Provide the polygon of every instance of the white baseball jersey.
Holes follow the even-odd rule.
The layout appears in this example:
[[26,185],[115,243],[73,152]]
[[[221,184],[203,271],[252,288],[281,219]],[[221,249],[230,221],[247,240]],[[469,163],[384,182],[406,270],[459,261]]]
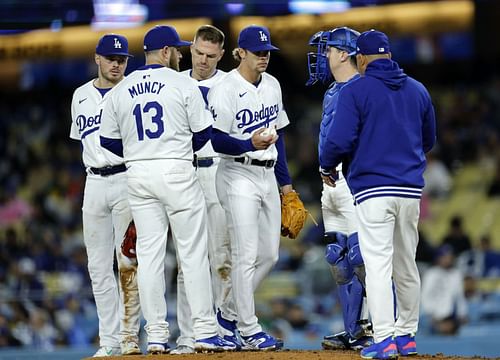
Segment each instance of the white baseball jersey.
[[[100,146],[99,131],[103,109],[103,97],[98,89],[93,85],[95,78],[78,88],[74,91],[71,108],[72,123],[70,133],[70,137],[76,140],[80,140],[83,148],[83,152],[82,156],[85,167],[94,167],[99,168],[111,165],[118,165],[124,163],[122,158],[104,149]],[[107,92],[105,97],[109,96]]]
[[[231,272],[230,243],[224,211],[220,204],[216,191],[215,179],[219,158],[219,154],[214,150],[210,140],[196,154],[198,159],[207,158],[215,158],[212,165],[207,167],[197,167],[196,175],[203,191],[207,209],[208,253],[212,276],[212,284],[215,308],[220,310],[227,319],[235,320],[236,316],[232,299]],[[190,310],[185,289],[183,272],[179,269],[177,277],[177,321],[180,333],[177,342],[177,346],[185,346],[194,347],[194,336]],[[226,72],[217,69],[215,74],[208,79],[196,81],[205,101],[211,87],[226,76]],[[181,73],[191,78],[192,70],[186,70]],[[218,329],[223,332],[223,327]]]
[[[215,121],[213,127],[224,132],[237,139],[246,140],[252,137],[253,132],[262,127],[275,127],[280,130],[289,124],[289,120],[283,107],[281,87],[276,78],[269,74],[263,72],[260,84],[256,87],[243,78],[236,68],[226,75],[223,81],[219,82],[211,88],[208,97]],[[264,150],[260,150],[244,153],[250,158],[260,160],[276,160],[278,153],[274,144]],[[221,157],[232,157],[222,153]]]
[[[100,345],[115,347],[122,341],[139,341],[140,307],[136,276],[137,262],[124,256],[120,250],[123,235],[132,218],[127,197],[127,179],[124,171],[108,176],[102,176],[88,171],[85,186],[82,210],[83,234],[87,253],[89,274],[92,280],[92,287],[99,320],[99,331]],[[107,89],[99,90],[93,84],[95,80],[91,80],[74,91],[71,109],[72,123],[69,137],[81,141],[83,150],[82,156],[85,167],[100,167],[123,164],[124,159],[100,147],[99,133],[104,103],[112,91]],[[113,267],[115,255],[117,259],[120,280],[117,284]]]
[[[147,67],[135,71],[117,85],[106,103],[102,116],[106,121],[102,124],[100,136],[114,139],[122,139],[124,151],[124,158],[126,162],[138,160],[169,159],[179,159],[192,161],[193,157],[192,142],[192,133],[201,131],[211,125],[213,121],[211,115],[206,106],[196,83],[178,72],[165,67]],[[205,108],[206,111],[199,112],[199,108]],[[142,146],[147,142],[149,146]]]
[[[149,343],[166,343],[170,335],[168,330],[164,275],[165,251],[169,227],[176,242],[180,267],[184,275],[186,295],[192,315],[194,338],[199,340],[215,336],[217,331],[213,306],[207,247],[206,206],[200,184],[197,179],[193,165],[192,134],[207,129],[213,121],[196,82],[174,70],[155,64],[138,69],[117,85],[106,101],[102,117],[101,137],[115,139],[122,139],[124,156],[127,163],[128,197],[137,230],[138,283],[142,309],[146,323],[145,327]],[[195,348],[204,345],[196,341]]]
[[[221,154],[222,158],[217,170],[216,179],[217,194],[225,211],[231,242],[232,269],[231,274],[234,300],[236,308],[238,328],[242,336],[250,336],[262,331],[255,313],[254,291],[272,268],[278,259],[279,251],[281,215],[278,187],[274,169],[250,164],[244,164],[234,161],[232,156]],[[272,76],[266,73],[262,74],[260,83],[256,87],[241,76],[236,68],[225,76],[223,80],[212,87],[208,95],[209,102],[215,121],[213,126],[234,138],[244,140],[250,139],[254,131],[263,127],[282,129],[290,123],[283,107],[280,83]],[[278,154],[274,143],[265,150],[250,151],[244,154],[250,158],[260,160],[276,160]]]
[[[214,75],[207,79],[198,81],[194,79],[193,80],[197,81],[197,84],[203,96],[204,100],[208,103],[208,91],[228,73],[217,69]],[[217,157],[220,155],[214,151],[211,141],[208,141],[201,149],[196,152],[196,155],[200,158],[213,157]],[[191,76],[192,70],[186,70],[181,73],[192,78]]]

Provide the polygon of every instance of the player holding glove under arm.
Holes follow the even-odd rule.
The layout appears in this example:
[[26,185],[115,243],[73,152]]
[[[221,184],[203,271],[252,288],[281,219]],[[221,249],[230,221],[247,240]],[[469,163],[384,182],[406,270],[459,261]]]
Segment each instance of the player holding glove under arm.
[[[281,223],[280,202],[277,180],[284,194],[293,191],[287,166],[283,134],[283,128],[290,123],[283,107],[280,85],[274,77],[266,73],[271,51],[279,50],[271,44],[269,31],[264,27],[252,25],[240,31],[237,48],[233,50],[233,55],[240,63],[238,67],[227,74],[223,80],[211,88],[208,97],[215,121],[212,142],[215,150],[222,155],[216,175],[217,194],[226,213],[231,242],[233,294],[238,315],[237,324],[241,337],[243,350],[274,350],[280,348],[283,344],[262,330],[255,313],[254,292],[278,259]],[[277,135],[272,132],[264,136],[262,132],[277,128]]]
[[[344,323],[344,331],[333,335],[325,336],[321,346],[326,349],[359,349],[373,342],[368,330],[368,318],[365,306],[365,271],[362,257],[359,250],[357,229],[358,225],[352,198],[348,185],[342,173],[342,163],[332,173],[321,173],[324,180],[321,202],[325,229],[325,235],[330,243],[326,249],[326,259],[331,266],[333,276],[337,284],[339,299],[341,304]],[[330,85],[324,96],[322,121],[320,125],[319,144],[319,153],[326,142],[326,134],[336,111],[338,96],[341,89],[352,80],[359,78],[354,57],[356,49],[356,41],[360,33],[347,27],[342,27],[331,30],[317,32],[310,40],[309,45],[316,47],[317,51],[308,54],[309,73],[310,77],[306,85],[312,85],[319,81]],[[335,180],[335,187],[331,186],[325,182],[331,178]],[[335,80],[332,84],[332,73]]]
[[[211,270],[213,294],[220,334],[227,340],[240,346],[238,336],[236,332],[236,314],[232,297],[230,244],[224,211],[219,202],[216,191],[215,178],[220,156],[213,150],[212,144],[209,140],[202,148],[197,151],[194,162],[197,177],[201,186],[207,206],[208,252]],[[222,31],[211,25],[202,25],[196,32],[193,43],[190,48],[193,68],[182,73],[197,81],[198,87],[206,101],[210,87],[223,78],[226,73],[216,68],[224,53],[223,49],[225,37]],[[186,297],[183,271],[179,269],[177,277],[177,319],[180,335],[177,340],[177,348],[171,351],[170,354],[182,354],[194,352],[194,337],[192,327],[191,313]]]
[[[107,34],[100,39],[96,48],[95,61],[98,67],[98,78],[92,80],[75,90],[71,106],[72,120],[70,137],[81,141],[83,152],[82,156],[87,173],[82,211],[84,239],[88,258],[88,267],[99,320],[100,347],[94,356],[109,356],[122,353],[126,355],[141,354],[138,344],[140,308],[136,274],[137,270],[137,260],[125,257],[120,250],[121,242],[132,217],[128,203],[126,169],[123,158],[107,152],[99,144],[99,129],[102,115],[103,97],[117,84],[123,79],[129,55],[127,39],[121,35]],[[117,285],[113,268],[116,253],[120,281]]]
[[129,201],[137,231],[138,282],[148,341],[147,351],[151,354],[168,352],[169,329],[166,319],[165,283],[164,270],[168,230],[170,226],[176,242],[180,265],[184,274],[186,293],[192,315],[196,351],[214,351],[235,350],[236,346],[218,336],[212,299],[207,249],[206,210],[203,194],[192,165],[193,153],[205,144],[210,138],[212,119],[196,83],[178,72],[181,54],[178,48],[191,44],[180,39],[176,30],[169,26],[156,26],[147,32],[144,38],[146,65],[133,72],[114,89],[105,106],[102,117],[101,134],[101,144],[115,153],[122,153],[128,167],[127,173]]
[[[422,84],[405,74],[391,58],[388,36],[378,31],[373,30],[362,33],[357,39],[356,61],[361,77],[346,84],[339,94],[337,109],[331,125],[327,130],[326,139],[320,151],[320,167],[331,172],[347,155],[352,158],[348,173],[347,180],[354,198],[358,222],[359,242],[366,269],[366,286],[368,307],[373,324],[374,344],[361,350],[361,357],[382,359],[393,358],[417,353],[414,337],[418,327],[420,288],[420,279],[415,260],[418,237],[419,205],[424,182],[423,175],[426,165],[425,154],[434,146],[436,139],[434,110],[429,93]],[[393,281],[397,298],[397,319],[389,309],[394,309]]]

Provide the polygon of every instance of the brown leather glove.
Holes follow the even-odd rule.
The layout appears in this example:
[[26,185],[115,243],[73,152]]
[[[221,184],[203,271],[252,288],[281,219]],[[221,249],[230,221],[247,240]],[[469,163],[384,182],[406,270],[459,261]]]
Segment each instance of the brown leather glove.
[[281,196],[281,217],[282,215],[281,234],[283,236],[287,236],[292,239],[296,238],[303,227],[306,219],[307,213],[303,203],[299,197],[298,193],[292,191],[285,194]]

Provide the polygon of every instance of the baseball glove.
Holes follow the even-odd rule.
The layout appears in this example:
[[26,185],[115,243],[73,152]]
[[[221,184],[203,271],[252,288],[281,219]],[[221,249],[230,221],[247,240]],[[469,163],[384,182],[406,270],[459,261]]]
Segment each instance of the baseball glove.
[[292,239],[296,238],[303,227],[306,219],[307,213],[303,203],[295,191],[291,191],[286,194],[281,195],[281,214],[282,218],[281,225],[281,236],[287,236]]
[[136,242],[137,238],[136,229],[133,219],[128,226],[128,227],[125,232],[121,246],[121,251],[124,256],[131,258],[136,258]]

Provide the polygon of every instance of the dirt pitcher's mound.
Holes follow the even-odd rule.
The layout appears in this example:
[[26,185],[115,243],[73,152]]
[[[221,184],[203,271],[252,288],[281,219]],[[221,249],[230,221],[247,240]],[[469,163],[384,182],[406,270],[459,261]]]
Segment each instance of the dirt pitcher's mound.
[[[249,352],[245,351],[235,352],[196,354],[174,355],[158,355],[126,356],[114,356],[110,359],[124,360],[149,359],[160,360],[165,359],[172,360],[176,358],[180,360],[200,360],[204,359],[209,360],[361,360],[359,352],[351,351],[332,351],[322,350],[306,351],[290,350],[284,349],[284,350],[268,352]],[[427,360],[431,359],[436,360],[444,359],[449,360],[458,360],[473,359],[464,357],[450,356],[446,356],[442,354],[431,355],[423,354],[409,357],[407,359],[416,360]],[[85,360],[96,359],[94,358],[88,358]],[[482,357],[474,357],[477,359]]]

